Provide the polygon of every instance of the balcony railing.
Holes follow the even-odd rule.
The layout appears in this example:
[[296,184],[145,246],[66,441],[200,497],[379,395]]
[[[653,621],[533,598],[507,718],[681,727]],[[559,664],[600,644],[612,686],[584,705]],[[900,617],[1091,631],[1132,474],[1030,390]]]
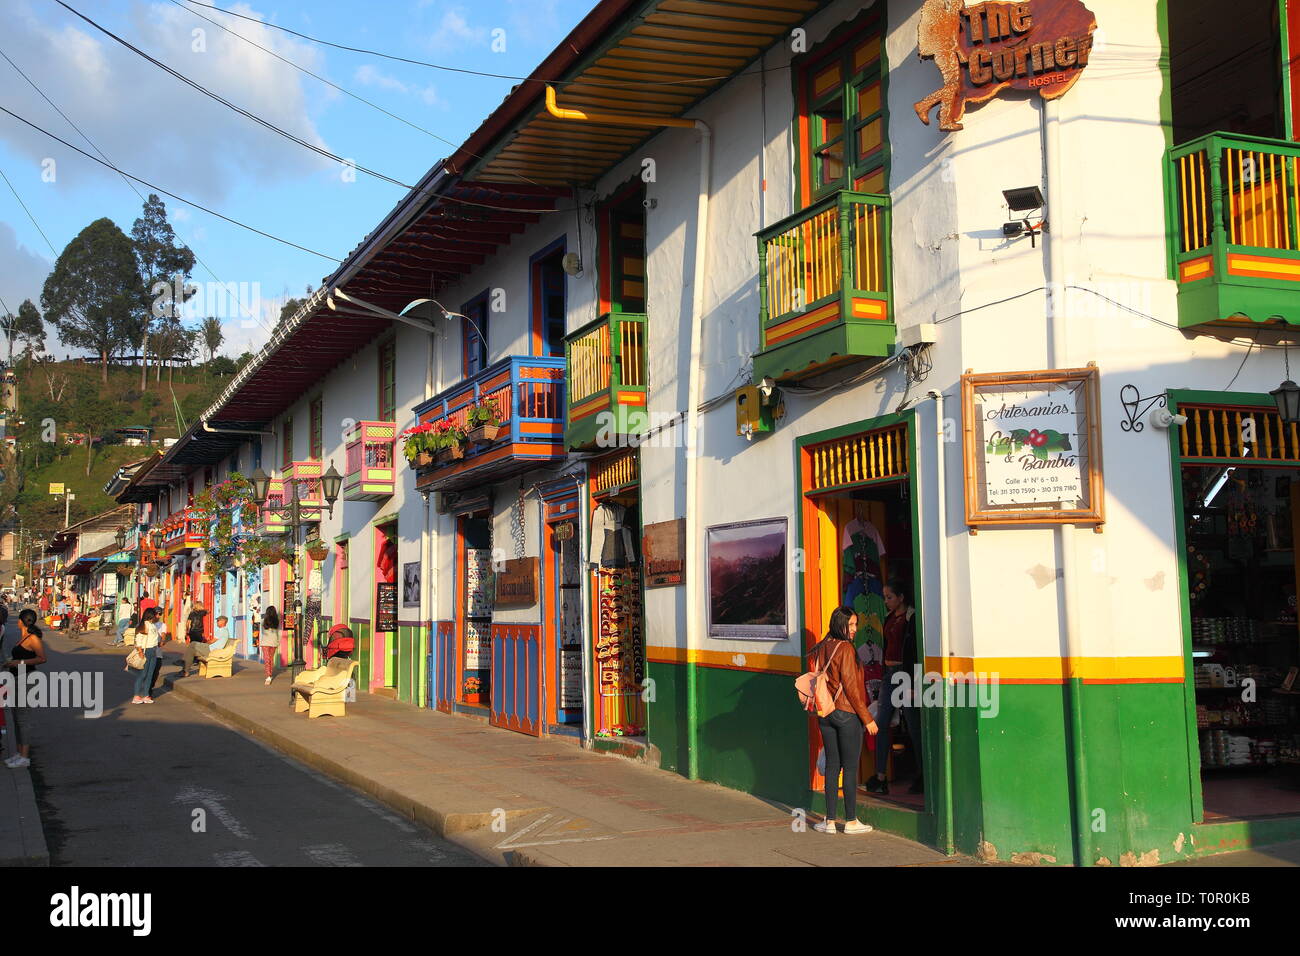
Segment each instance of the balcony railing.
[[190,548],[203,547],[207,530],[206,524],[187,508],[168,517],[162,525],[162,549],[164,554],[169,556]]
[[257,530],[260,535],[277,535],[285,533],[288,529],[288,500],[285,493],[285,483],[283,479],[277,478],[269,481],[267,500],[260,513]]
[[311,522],[319,521],[324,507],[323,489],[320,480],[324,468],[319,460],[295,461],[285,472],[286,490],[295,489],[299,501],[302,519]]
[[504,478],[563,456],[564,400],[564,359],[534,356],[510,356],[495,363],[486,369],[414,408],[420,423],[448,421],[467,432],[469,409],[481,400],[491,399],[501,419],[495,439],[468,442],[463,445],[463,458],[438,460],[417,475],[416,487],[421,490],[450,491]]
[[796,377],[854,357],[888,356],[894,343],[890,241],[890,206],[888,197],[842,190],[758,233],[760,309],[760,352],[754,356],[754,379]]
[[348,431],[345,440],[346,467],[343,494],[344,499],[377,502],[393,495],[395,478],[394,450],[397,426],[391,422],[357,422]]
[[1169,240],[1173,274],[1179,284],[1179,326],[1186,327],[1209,324],[1238,328],[1273,322],[1300,324],[1300,144],[1235,134],[1215,133],[1170,150],[1166,164],[1166,195],[1169,208]]
[[610,312],[566,337],[566,356],[569,410],[565,431],[566,444],[570,449],[591,448],[602,433],[612,438],[640,433],[646,426],[647,383],[646,366],[647,332],[646,315]]

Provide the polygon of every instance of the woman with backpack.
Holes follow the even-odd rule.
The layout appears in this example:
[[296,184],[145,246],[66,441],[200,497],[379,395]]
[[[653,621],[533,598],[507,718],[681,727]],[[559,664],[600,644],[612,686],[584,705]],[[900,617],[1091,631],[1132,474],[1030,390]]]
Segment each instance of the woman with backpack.
[[840,779],[842,770],[846,835],[870,832],[873,828],[857,820],[856,813],[859,762],[865,733],[876,734],[877,727],[868,709],[864,680],[853,641],[858,625],[857,615],[851,607],[841,606],[832,613],[827,634],[809,653],[809,666],[821,674],[834,707],[829,714],[817,717],[825,754],[824,791],[826,806],[825,820],[814,825],[816,832],[837,833],[836,825]]

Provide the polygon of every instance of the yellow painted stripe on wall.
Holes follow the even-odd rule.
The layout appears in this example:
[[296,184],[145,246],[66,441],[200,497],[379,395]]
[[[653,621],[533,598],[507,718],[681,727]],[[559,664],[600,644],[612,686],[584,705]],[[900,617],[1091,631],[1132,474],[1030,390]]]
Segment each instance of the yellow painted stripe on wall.
[[[986,658],[950,657],[946,673],[959,674],[978,673],[997,674],[1001,683],[1063,683],[1066,679],[1077,677],[1088,683],[1181,683],[1184,679],[1184,659],[1180,656],[1136,657],[1084,657],[1075,658],[1037,657],[990,657]],[[941,659],[936,656],[926,656],[926,671],[942,672]]]
[[[698,649],[692,653],[690,658],[693,663],[705,666],[796,675],[802,672],[802,659],[797,656],[754,653],[742,651],[718,651]],[[687,652],[685,648],[671,647],[647,646],[646,650],[647,660],[657,663],[687,664]]]

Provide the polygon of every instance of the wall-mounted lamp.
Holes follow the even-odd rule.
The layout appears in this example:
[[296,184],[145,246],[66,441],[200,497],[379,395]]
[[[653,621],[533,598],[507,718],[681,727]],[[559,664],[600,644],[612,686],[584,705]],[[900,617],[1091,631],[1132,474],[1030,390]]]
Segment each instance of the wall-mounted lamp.
[[1046,202],[1039,186],[1029,186],[1003,190],[1004,199],[1011,215],[1002,228],[1004,238],[1011,239],[1019,237],[1027,233],[1031,239],[1031,246],[1036,247],[1036,236],[1047,228],[1046,219],[1040,214]]

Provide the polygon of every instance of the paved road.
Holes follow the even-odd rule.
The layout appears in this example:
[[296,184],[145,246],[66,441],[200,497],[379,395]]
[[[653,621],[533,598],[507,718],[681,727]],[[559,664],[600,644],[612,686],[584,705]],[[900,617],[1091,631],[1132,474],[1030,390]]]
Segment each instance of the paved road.
[[[46,631],[49,670],[103,672],[103,716],[87,720],[81,711],[43,709],[36,714],[31,735],[34,779],[53,866],[445,866],[484,865],[478,858],[346,787],[321,776],[225,726],[203,710],[160,688],[154,705],[131,705],[133,673],[124,673],[122,653],[101,650],[97,633],[84,642]],[[11,624],[5,647],[17,637]],[[174,671],[170,654],[163,673]]]

